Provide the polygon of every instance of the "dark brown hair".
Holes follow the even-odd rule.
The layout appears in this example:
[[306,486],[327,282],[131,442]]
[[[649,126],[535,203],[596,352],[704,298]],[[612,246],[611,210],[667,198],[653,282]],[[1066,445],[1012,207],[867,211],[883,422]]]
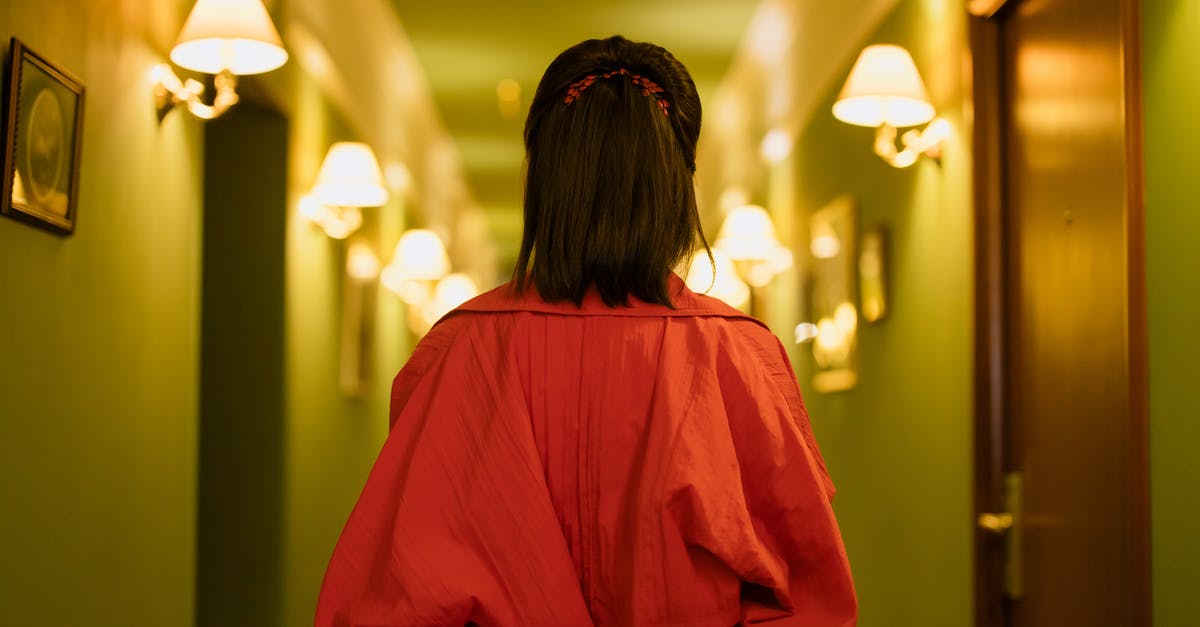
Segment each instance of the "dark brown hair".
[[[585,41],[564,51],[549,65],[536,90],[525,126],[526,160],[523,240],[514,273],[514,286],[522,292],[532,283],[544,300],[580,302],[593,284],[607,305],[627,304],[630,294],[643,301],[671,306],[666,283],[672,268],[689,254],[698,240],[708,249],[700,224],[693,183],[702,105],[687,69],[662,47],[615,37]],[[633,75],[645,77],[663,89],[651,94],[631,80]],[[598,76],[568,100],[568,92],[593,75]],[[624,69],[627,73],[601,76]]]

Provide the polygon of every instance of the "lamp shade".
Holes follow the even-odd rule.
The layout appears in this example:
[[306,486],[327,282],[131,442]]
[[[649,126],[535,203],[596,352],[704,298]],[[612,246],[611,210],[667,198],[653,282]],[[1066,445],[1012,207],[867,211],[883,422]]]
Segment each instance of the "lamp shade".
[[744,205],[731,211],[722,224],[715,247],[719,249],[733,261],[754,260],[767,260],[773,251],[780,246],[770,216],[764,208],[754,205]]
[[384,186],[379,164],[371,148],[365,144],[357,142],[338,142],[331,146],[322,164],[312,193],[323,202],[330,205],[346,207],[368,207],[381,206],[387,202],[388,192]]
[[355,242],[348,248],[346,263],[346,272],[349,277],[362,281],[369,281],[374,279],[380,274],[380,261],[370,246],[362,242]]
[[406,279],[413,280],[436,281],[445,276],[450,271],[450,265],[446,250],[440,238],[432,231],[424,229],[413,229],[405,232],[397,243],[391,265]]
[[437,283],[432,298],[422,310],[421,314],[427,326],[431,326],[452,310],[479,294],[479,290],[476,284],[467,274],[454,273],[446,276]]
[[689,288],[698,293],[703,293],[718,299],[734,307],[742,307],[750,298],[750,289],[738,276],[731,260],[717,249],[712,249],[712,260],[702,251],[696,251],[693,255],[687,274],[686,283]]
[[899,128],[923,124],[935,117],[935,112],[911,55],[903,47],[887,44],[867,46],[860,54],[833,108],[835,118],[850,124],[875,127],[885,124]]
[[313,195],[306,195],[300,199],[299,208],[300,214],[313,223],[321,227],[327,235],[335,239],[344,239],[361,227],[363,222],[363,215],[358,207],[334,207],[324,204]]
[[226,70],[238,75],[256,74],[273,70],[283,65],[288,57],[278,33],[265,8],[260,0],[197,0],[170,54],[171,60],[179,66],[203,73],[216,74]]
[[778,163],[784,160],[790,154],[793,147],[793,141],[789,133],[785,129],[777,128],[768,132],[763,138],[760,144],[760,151],[764,159],[769,163]]

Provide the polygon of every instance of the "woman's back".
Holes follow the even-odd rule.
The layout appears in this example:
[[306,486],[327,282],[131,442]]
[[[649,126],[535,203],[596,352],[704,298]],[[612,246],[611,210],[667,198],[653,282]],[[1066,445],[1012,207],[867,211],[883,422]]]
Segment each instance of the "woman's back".
[[323,589],[317,624],[458,625],[727,625],[778,618],[795,625],[848,625],[854,621],[853,587],[829,504],[832,490],[811,437],[795,383],[776,339],[758,323],[712,300],[691,293],[675,278],[676,309],[636,302],[626,308],[608,308],[593,294],[581,306],[552,304],[502,288],[469,303],[433,330],[395,381],[392,432],[361,501],[387,503],[382,520],[376,506],[356,508],[338,547]]
[[714,626],[766,623],[812,627],[844,627],[856,621],[854,589],[830,501],[833,491],[813,440],[794,376],[780,344],[762,324],[708,297],[695,295],[670,271],[698,247],[706,251],[693,180],[701,104],[688,70],[662,47],[612,37],[578,43],[551,62],[534,95],[527,120],[524,232],[511,283],[473,300],[443,319],[420,343],[393,384],[391,431],[330,561],[318,606],[317,625],[464,626]]

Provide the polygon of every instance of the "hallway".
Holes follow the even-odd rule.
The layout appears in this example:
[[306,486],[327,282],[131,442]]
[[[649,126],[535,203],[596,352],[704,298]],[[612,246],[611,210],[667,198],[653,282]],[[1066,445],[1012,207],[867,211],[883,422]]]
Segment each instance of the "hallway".
[[[86,86],[69,234],[19,210],[20,148],[9,147],[0,234],[0,389],[0,624],[176,627],[309,625],[329,555],[387,433],[391,381],[437,318],[467,298],[510,279],[522,231],[523,124],[538,78],[557,52],[583,39],[617,33],[666,46],[693,72],[704,107],[695,183],[706,239],[731,260],[712,283],[731,304],[767,323],[786,346],[837,494],[834,504],[853,571],[863,627],[1026,627],[1021,608],[1037,605],[999,590],[999,544],[978,527],[978,514],[1001,508],[999,478],[985,479],[989,448],[1019,451],[1031,432],[1009,433],[1009,415],[988,435],[986,374],[1010,362],[983,347],[988,320],[1007,335],[1023,310],[988,318],[984,205],[1018,202],[1014,185],[987,187],[988,124],[1039,121],[1072,139],[995,167],[1004,177],[1040,166],[1074,181],[1052,217],[1095,235],[1084,190],[1119,183],[1071,158],[1116,146],[1132,192],[1116,202],[1118,251],[1075,244],[1060,300],[1078,305],[1120,281],[1122,324],[1109,343],[1073,335],[1092,321],[1074,311],[1026,362],[1082,374],[1079,388],[1045,374],[1066,410],[1042,422],[1096,424],[1089,402],[1111,386],[1087,380],[1116,344],[1129,350],[1112,359],[1133,398],[1118,412],[1121,453],[1095,461],[1131,483],[1134,506],[1112,515],[1149,522],[1126,537],[1150,570],[1115,575],[1153,619],[1129,624],[1188,627],[1200,611],[1191,583],[1200,580],[1200,474],[1192,460],[1200,442],[1200,405],[1188,363],[1199,348],[1200,218],[1186,151],[1200,140],[1199,89],[1200,4],[1187,0],[1106,0],[1125,38],[1080,44],[1084,30],[1047,34],[1022,69],[1045,85],[1136,85],[1128,99],[1091,100],[1064,87],[1060,98],[1017,102],[999,113],[980,100],[980,85],[1004,82],[982,64],[979,7],[1004,2],[931,0],[588,0],[575,3],[369,0],[267,0],[263,3],[288,59],[279,69],[235,78],[239,102],[213,120],[200,120],[183,105],[157,117],[153,93],[163,62],[180,77],[204,80],[211,103],[214,77],[183,68],[171,53],[196,0],[0,0],[0,34],[17,39]],[[910,167],[891,166],[876,133],[833,116],[864,48],[893,43],[908,51],[939,124],[940,158],[913,155]],[[350,172],[383,194],[359,204],[325,201],[333,145],[363,146],[376,164]],[[771,236],[750,242],[760,255],[738,257],[727,217],[760,206]],[[1071,0],[1012,0],[1000,15],[1037,17]],[[9,54],[4,77],[6,110],[23,110]],[[1098,350],[1063,356],[1049,349],[1068,337]],[[1052,524],[1092,531],[1100,522],[1065,518]],[[995,469],[1028,471],[1014,455],[994,461]],[[1090,441],[1049,454],[1071,462]],[[1038,250],[1053,258],[1063,241],[1049,238]],[[1024,528],[1037,551],[1036,511]],[[1130,276],[1100,273],[1115,258]],[[996,238],[1016,237],[1003,216]],[[1013,248],[995,258],[1013,268]],[[1017,132],[1005,151],[1033,136]]]

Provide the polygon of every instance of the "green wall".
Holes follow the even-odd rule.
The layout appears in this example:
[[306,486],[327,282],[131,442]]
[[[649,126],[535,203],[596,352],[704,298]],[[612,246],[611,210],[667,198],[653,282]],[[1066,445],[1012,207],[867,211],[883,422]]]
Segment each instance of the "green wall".
[[[863,627],[961,627],[972,622],[972,262],[971,146],[963,111],[970,91],[962,69],[967,50],[965,14],[960,3],[910,0],[901,3],[869,40],[860,43],[849,58],[834,60],[844,66],[816,112],[797,138],[790,171],[796,214],[776,217],[793,238],[793,250],[807,254],[807,215],[845,194],[857,202],[860,228],[885,225],[889,238],[890,314],[877,324],[860,323],[858,383],[850,392],[816,393],[811,384],[813,362],[808,344],[792,351],[815,430],[839,493],[835,503],[858,589]],[[897,43],[911,50],[937,110],[954,128],[941,164],[925,159],[909,169],[893,169],[872,153],[873,130],[840,123],[828,112],[859,49],[871,43]],[[801,311],[773,301],[770,319],[780,337],[791,338],[791,327],[806,315]]]
[[1200,612],[1200,597],[1195,594],[1195,582],[1200,581],[1200,538],[1197,533],[1200,516],[1200,473],[1195,462],[1200,445],[1200,401],[1194,368],[1200,344],[1200,249],[1195,241],[1200,232],[1200,201],[1195,185],[1195,159],[1190,156],[1200,141],[1200,89],[1194,81],[1200,73],[1200,4],[1190,0],[1154,0],[1143,3],[1144,122],[1145,126],[1147,293],[1149,340],[1152,549],[1155,624],[1164,627],[1194,623]]
[[185,2],[57,0],[0,3],[0,35],[6,55],[10,35],[80,77],[87,90],[76,234],[64,238],[0,217],[0,508],[0,622],[16,625],[189,625],[193,616],[197,419],[197,381],[202,145],[198,124],[175,113],[160,127],[151,104],[149,75],[182,23]]
[[[152,108],[150,68],[163,60],[193,2],[51,0],[47,2],[0,2],[0,37],[19,35],[28,46],[75,73],[88,87],[77,231],[65,238],[0,218],[0,262],[7,270],[0,286],[0,432],[0,622],[25,625],[187,626],[199,621],[220,624],[309,624],[328,555],[384,438],[389,384],[411,345],[400,304],[386,293],[368,294],[372,372],[364,394],[351,397],[338,390],[345,243],[332,241],[297,216],[297,200],[310,188],[328,144],[355,137],[321,92],[292,63],[258,83],[246,81],[247,101],[268,97],[283,103],[287,120],[286,190],[259,190],[282,198],[284,215],[224,215],[209,225],[204,222],[205,124],[175,111],[160,126]],[[276,283],[244,302],[272,305],[281,342],[253,354],[257,364],[277,368],[280,422],[237,425],[216,393],[205,406],[224,423],[208,425],[209,514],[200,513],[201,277],[236,276],[230,256],[276,274]],[[198,608],[197,585],[237,570],[226,540],[243,542],[277,580],[240,588],[210,589],[205,607]],[[396,199],[385,209],[368,210],[363,236],[386,259],[404,225],[402,204]],[[235,353],[226,332],[236,319],[211,320],[222,352],[209,347],[209,360]],[[219,488],[221,481],[264,497],[251,508]],[[216,242],[201,251],[205,229],[242,229]],[[236,522],[265,513],[279,516],[239,530]],[[277,549],[251,544],[274,529]],[[222,547],[223,557],[197,561],[204,548]],[[212,283],[212,294],[237,292],[238,285]],[[243,449],[232,446],[238,433],[247,437]],[[270,324],[256,316],[252,322],[265,330]],[[234,157],[253,162],[249,151]]]
[[[283,625],[311,624],[317,595],[329,555],[385,438],[391,380],[402,365],[411,346],[399,299],[379,288],[368,285],[366,297],[370,363],[363,395],[346,395],[339,388],[345,253],[350,242],[332,240],[298,214],[296,207],[315,181],[325,151],[332,142],[355,138],[313,83],[302,76],[296,76],[287,92],[290,105],[289,200],[285,237],[286,265],[285,300],[285,389],[284,490]],[[364,228],[350,239],[369,244],[386,264],[404,226],[402,201],[394,197],[385,208],[364,209]]]
[[[159,126],[149,103],[149,67],[163,59],[191,2],[57,1],[0,3],[0,37],[14,36],[79,76],[88,87],[78,228],[65,238],[0,218],[0,263],[8,270],[0,284],[0,546],[0,617],[20,625],[191,625],[196,611],[196,577],[203,125],[176,112]],[[960,626],[970,623],[971,223],[969,140],[963,135],[965,28],[960,5],[932,0],[906,0],[867,42],[898,42],[912,50],[935,102],[956,131],[944,160],[895,171],[870,153],[871,131],[841,124],[826,114],[839,85],[831,86],[817,115],[801,132],[789,166],[770,180],[798,209],[780,220],[799,245],[808,213],[844,193],[857,199],[861,225],[885,224],[891,238],[891,316],[861,328],[859,386],[848,393],[820,394],[811,390],[811,360],[793,348],[813,422],[840,491],[836,504],[859,587],[863,626]],[[282,528],[278,611],[282,624],[307,624],[330,550],[385,435],[388,384],[410,345],[400,304],[384,292],[368,297],[373,363],[365,396],[347,396],[338,389],[345,243],[332,241],[296,216],[296,201],[310,186],[328,143],[353,136],[317,89],[296,71],[285,83],[289,136],[283,308]],[[1191,238],[1200,231],[1200,214],[1186,156],[1200,137],[1200,91],[1179,78],[1199,74],[1200,8],[1187,0],[1145,2],[1147,219],[1155,615],[1158,626],[1183,625],[1200,611],[1188,583],[1200,578],[1200,552],[1192,522],[1200,512],[1200,476],[1189,461],[1200,444],[1200,410],[1188,360],[1200,344],[1200,256]],[[405,224],[399,202],[369,213],[363,236],[384,258]],[[800,311],[775,301],[770,316],[786,339]]]

